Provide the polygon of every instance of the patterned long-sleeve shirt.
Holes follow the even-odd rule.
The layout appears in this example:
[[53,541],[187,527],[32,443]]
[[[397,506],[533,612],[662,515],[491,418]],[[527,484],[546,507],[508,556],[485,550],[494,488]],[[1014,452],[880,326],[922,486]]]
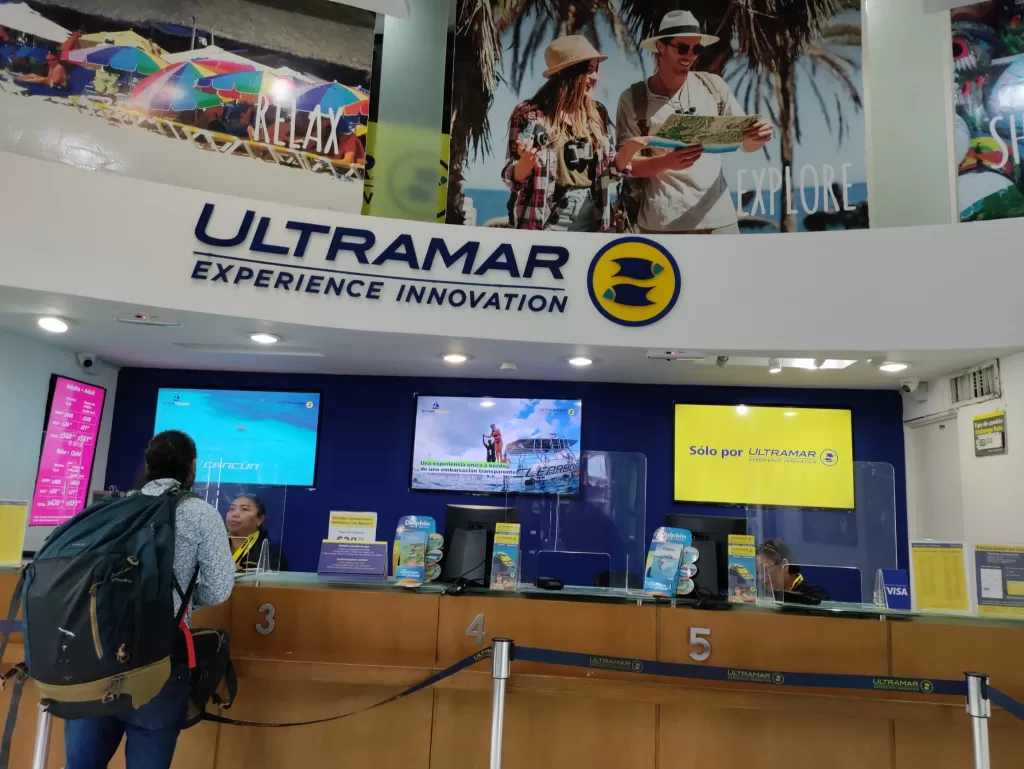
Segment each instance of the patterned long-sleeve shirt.
[[[556,197],[558,158],[557,148],[550,144],[542,148],[537,155],[538,165],[525,181],[517,182],[512,174],[519,157],[516,146],[524,130],[534,124],[533,129],[550,130],[548,118],[543,112],[527,102],[517,106],[510,126],[506,160],[503,170],[503,179],[513,194],[513,226],[518,229],[544,229],[551,216]],[[605,138],[596,149],[596,164],[592,191],[594,196],[595,231],[604,232],[613,231],[610,213],[610,186],[619,175],[615,165],[616,151],[610,138]],[[602,105],[599,110],[606,115]]]
[[[173,568],[174,574],[183,591],[187,589],[197,565],[199,566],[199,575],[188,617],[194,608],[219,604],[227,600],[234,586],[235,565],[223,519],[215,508],[197,497],[187,496],[177,505],[175,522],[175,551]],[[140,492],[149,496],[159,496],[169,489],[181,486],[175,479],[157,479],[146,484]],[[174,614],[180,610],[180,597],[174,591]]]

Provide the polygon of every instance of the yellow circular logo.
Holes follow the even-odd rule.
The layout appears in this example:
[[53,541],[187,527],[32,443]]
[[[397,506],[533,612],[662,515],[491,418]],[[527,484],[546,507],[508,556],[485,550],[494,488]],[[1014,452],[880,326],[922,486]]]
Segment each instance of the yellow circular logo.
[[921,690],[925,693],[930,693],[934,691],[934,686],[932,682],[928,680],[923,680],[921,683]]
[[568,411],[568,415],[570,416],[574,416],[575,414],[575,409],[573,408],[569,408]]
[[784,675],[780,673],[774,673],[772,676],[772,680],[774,684],[779,685],[783,684],[785,681]]
[[643,671],[643,664],[639,661],[634,661],[631,666],[633,671],[638,673]]
[[669,313],[678,299],[681,287],[681,276],[673,256],[661,245],[645,238],[629,237],[614,240],[605,245],[593,259],[588,274],[588,287],[591,299],[599,312],[614,323],[626,326],[645,326],[658,321]]
[[306,405],[307,409],[309,409],[313,408],[314,405],[312,401],[307,401]]

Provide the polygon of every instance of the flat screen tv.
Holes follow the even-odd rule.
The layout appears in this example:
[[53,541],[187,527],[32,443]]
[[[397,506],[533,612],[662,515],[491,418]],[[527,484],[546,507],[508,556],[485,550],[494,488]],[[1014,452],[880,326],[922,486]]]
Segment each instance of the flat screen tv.
[[415,417],[410,484],[410,489],[489,494],[579,495],[580,484],[581,400],[571,400],[432,396],[419,394],[415,398]]
[[676,502],[842,509],[854,509],[854,482],[852,412],[848,409],[787,406],[710,405],[675,403],[674,496]]
[[46,411],[46,421],[43,431],[39,464],[29,520],[30,526],[54,526],[64,523],[86,507],[106,392],[104,387],[52,374],[50,380]]
[[312,487],[316,485],[321,395],[315,392],[252,390],[161,388],[158,392],[154,434],[169,430],[180,430],[193,438],[198,449],[196,483],[214,483]]

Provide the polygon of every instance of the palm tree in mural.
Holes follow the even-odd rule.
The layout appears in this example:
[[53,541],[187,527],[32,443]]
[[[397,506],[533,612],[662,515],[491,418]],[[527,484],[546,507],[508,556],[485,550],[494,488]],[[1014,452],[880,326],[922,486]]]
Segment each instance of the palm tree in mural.
[[[504,70],[516,90],[536,57],[552,38],[565,34],[584,34],[600,47],[605,26],[623,52],[637,54],[640,41],[654,33],[665,13],[687,5],[683,0],[459,0],[455,64],[456,100],[453,110],[448,222],[461,223],[463,215],[462,173],[471,150],[476,154],[490,152],[488,114],[500,72]],[[713,5],[713,11],[702,19],[706,30],[722,39],[705,53],[702,64],[709,71],[721,73],[728,61],[738,55],[746,59],[748,70],[769,72],[780,89],[776,124],[785,145],[787,135],[794,136],[797,130],[793,90],[796,64],[822,35],[837,12],[846,8],[859,8],[860,0],[721,0],[712,4],[706,0],[700,5]],[[510,51],[502,51],[502,34],[512,29]],[[502,67],[504,55],[511,55],[510,67]],[[792,163],[792,141],[788,155]]]
[[[804,54],[774,71],[764,68],[740,67],[728,74],[727,79],[735,94],[742,99],[745,111],[752,114],[765,110],[777,129],[780,137],[780,159],[782,178],[792,171],[795,144],[803,141],[797,95],[801,82],[808,84],[823,114],[827,128],[836,137],[838,146],[849,136],[850,124],[847,115],[849,108],[859,113],[863,107],[861,93],[854,78],[860,69],[860,63],[842,50],[861,46],[861,31],[859,26],[836,24],[823,30],[818,38],[809,43]],[[796,214],[787,213],[789,207],[783,204],[779,216],[779,231],[793,232],[797,230]],[[831,100],[823,90],[821,72],[831,75],[836,87]]]

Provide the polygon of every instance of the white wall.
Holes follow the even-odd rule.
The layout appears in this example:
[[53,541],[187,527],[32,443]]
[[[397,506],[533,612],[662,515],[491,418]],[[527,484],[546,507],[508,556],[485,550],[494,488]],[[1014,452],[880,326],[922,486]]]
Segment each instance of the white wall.
[[[999,360],[1002,389],[1002,398],[959,408],[956,421],[959,452],[965,541],[972,542],[1024,543],[1024,427],[1024,353]],[[975,457],[972,421],[974,416],[1003,409],[1007,416],[1007,453],[1003,455]],[[932,384],[927,402],[919,403],[910,396],[904,396],[904,421],[942,413],[951,409],[948,377]],[[913,492],[908,485],[908,509],[916,509]],[[911,440],[904,442],[911,452]],[[928,478],[926,468],[922,476]]]
[[[81,380],[87,378],[79,367],[74,353],[40,341],[0,331],[0,500],[31,500],[37,472],[50,375],[54,373]],[[105,366],[96,376],[88,378],[107,390],[102,422],[97,444],[90,491],[102,488],[105,475],[117,375],[115,368]],[[32,527],[26,537],[25,549],[36,550],[52,527]]]

